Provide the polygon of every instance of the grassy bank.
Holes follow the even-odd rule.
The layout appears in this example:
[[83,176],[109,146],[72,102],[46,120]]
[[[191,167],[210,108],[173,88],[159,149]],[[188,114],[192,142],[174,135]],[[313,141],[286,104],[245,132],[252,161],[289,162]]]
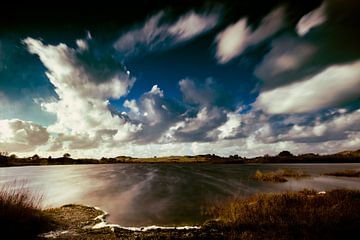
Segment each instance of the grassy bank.
[[335,171],[337,172],[326,173],[323,175],[331,176],[348,177],[360,177],[360,170],[353,170],[349,169],[351,170]]
[[261,170],[257,170],[255,174],[252,178],[253,179],[257,181],[277,182],[288,182],[287,178],[293,178],[298,179],[306,177],[307,177],[311,176],[305,172],[300,170],[286,169],[280,169],[276,171],[264,172],[259,171]]
[[229,233],[228,239],[351,239],[358,234],[358,230],[360,226],[360,191],[350,190],[335,190],[319,194],[314,191],[305,190],[301,192],[292,192],[273,194],[260,194],[247,199],[233,199],[225,204],[221,204],[213,207],[209,210],[211,216],[219,220],[214,223],[217,229]]
[[0,190],[0,236],[8,236],[8,239],[31,239],[36,237],[40,233],[50,229],[50,223],[49,219],[40,208],[41,196],[30,193],[25,183],[15,182],[4,186]]

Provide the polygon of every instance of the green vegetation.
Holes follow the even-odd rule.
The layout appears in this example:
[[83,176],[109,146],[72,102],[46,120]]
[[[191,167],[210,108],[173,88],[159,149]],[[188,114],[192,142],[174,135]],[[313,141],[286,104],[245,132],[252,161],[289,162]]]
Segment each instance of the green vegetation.
[[349,177],[360,177],[360,170],[344,170],[343,171],[339,171],[328,173],[323,174],[325,175],[332,176]]
[[217,205],[210,208],[208,214],[219,221],[213,222],[213,227],[229,235],[227,239],[351,239],[358,234],[358,230],[360,226],[360,191],[350,190],[333,190],[321,195],[315,191],[305,190],[300,192],[292,192],[272,194],[261,194],[245,199],[234,199],[228,202]]
[[300,170],[284,169],[280,169],[278,170],[264,173],[258,170],[257,170],[255,174],[252,178],[253,179],[257,181],[277,182],[287,182],[287,178],[294,178],[298,179],[300,178],[309,177],[310,175]]
[[41,197],[30,193],[26,187],[26,183],[19,183],[15,182],[4,186],[0,189],[0,230],[1,236],[9,236],[9,239],[31,239],[36,237],[38,233],[46,231],[50,228],[49,219],[40,208]]

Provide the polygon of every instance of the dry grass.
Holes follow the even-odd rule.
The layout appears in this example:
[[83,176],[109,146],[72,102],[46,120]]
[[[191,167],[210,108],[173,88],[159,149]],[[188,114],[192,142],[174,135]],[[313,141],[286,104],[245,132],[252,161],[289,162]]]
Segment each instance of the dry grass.
[[31,194],[26,186],[25,182],[15,182],[3,186],[0,190],[0,231],[2,236],[9,236],[9,239],[31,239],[36,237],[39,232],[46,231],[49,227],[49,222],[47,217],[42,212],[40,208],[42,197],[38,195]]
[[357,235],[360,227],[360,191],[350,190],[333,190],[324,194],[318,194],[314,191],[305,190],[301,192],[292,192],[273,194],[260,194],[247,199],[234,199],[224,204],[219,204],[210,208],[208,214],[220,221],[216,222],[218,228],[222,231],[230,233],[240,239],[350,239],[349,237]]
[[328,173],[323,174],[329,176],[333,176],[350,177],[360,177],[360,170],[345,170],[341,171],[339,171]]
[[255,174],[252,178],[253,179],[257,181],[280,182],[287,182],[287,179],[285,178],[295,178],[297,179],[307,177],[311,176],[303,171],[288,169],[278,169],[280,170],[268,172],[264,173],[259,170],[257,170]]

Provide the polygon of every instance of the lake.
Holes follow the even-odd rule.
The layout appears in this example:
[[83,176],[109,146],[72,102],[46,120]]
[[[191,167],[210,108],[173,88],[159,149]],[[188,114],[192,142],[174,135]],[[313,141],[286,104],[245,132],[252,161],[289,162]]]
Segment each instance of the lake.
[[[200,224],[204,221],[203,210],[211,203],[222,201],[234,196],[246,196],[261,192],[278,192],[290,190],[315,189],[319,191],[342,188],[360,189],[360,178],[354,178],[322,176],[322,173],[348,169],[360,169],[360,164],[253,164],[249,165],[233,164],[111,164],[107,165],[69,165],[47,166],[35,166],[0,168],[0,186],[13,181],[26,181],[31,191],[43,194],[44,198],[43,207],[56,207],[66,204],[73,203],[96,206],[110,213],[108,221],[123,226],[143,226],[154,225],[171,226]],[[312,175],[312,177],[299,180],[290,180],[285,183],[276,183],[256,182],[250,179],[254,174],[256,170],[275,170],[280,168],[301,169]]]

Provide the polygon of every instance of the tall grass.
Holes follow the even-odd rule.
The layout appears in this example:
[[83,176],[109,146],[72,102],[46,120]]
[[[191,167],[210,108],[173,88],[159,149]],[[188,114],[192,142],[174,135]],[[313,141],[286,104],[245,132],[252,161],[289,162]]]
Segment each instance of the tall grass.
[[272,194],[261,194],[245,199],[235,199],[231,200],[226,203],[218,204],[209,208],[209,213],[213,218],[220,219],[216,223],[218,228],[225,232],[230,233],[230,240],[232,235],[237,236],[242,239],[347,239],[358,234],[358,230],[360,227],[360,191],[350,190],[333,190],[324,194],[319,194],[314,191],[305,190],[301,192],[292,192]]
[[40,233],[49,229],[49,220],[43,213],[40,208],[42,197],[41,195],[32,194],[29,190],[26,182],[22,181],[22,182],[15,181],[4,185],[0,188],[0,236],[8,236],[8,239],[31,239],[36,237]]
[[262,172],[258,169],[255,174],[252,178],[253,179],[257,181],[277,182],[287,182],[287,178],[293,178],[298,179],[306,177],[307,177],[311,176],[305,172],[300,170],[286,169],[280,169],[276,171],[266,172]]

